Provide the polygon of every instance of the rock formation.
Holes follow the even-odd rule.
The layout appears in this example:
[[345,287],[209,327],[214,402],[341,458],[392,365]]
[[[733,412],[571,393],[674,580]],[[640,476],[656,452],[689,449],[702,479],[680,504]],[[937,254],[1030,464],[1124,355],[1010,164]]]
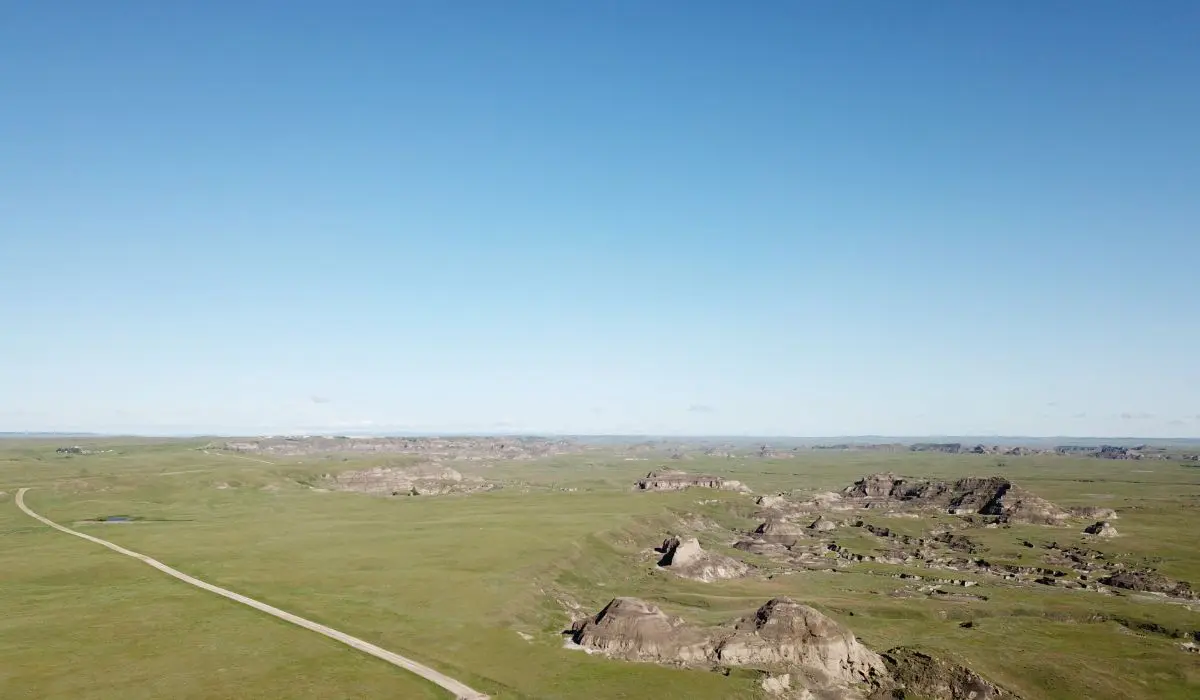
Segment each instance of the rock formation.
[[805,528],[797,524],[780,520],[768,520],[757,527],[751,535],[755,539],[761,542],[790,545],[798,539],[806,537],[810,535]]
[[717,660],[726,665],[766,668],[798,668],[822,681],[843,684],[865,683],[881,676],[885,670],[880,657],[859,643],[849,630],[816,610],[785,597],[771,599],[752,615],[737,622],[733,634],[720,640],[715,650]]
[[1071,516],[1096,520],[1114,520],[1119,519],[1119,515],[1114,509],[1094,506],[1070,508],[1070,512]]
[[656,606],[636,598],[615,598],[594,617],[576,622],[568,632],[572,641],[588,650],[622,659],[695,667],[746,667],[768,672],[760,685],[770,696],[792,698],[835,698],[849,700],[871,692],[872,699],[924,698],[928,700],[1020,700],[1017,696],[964,667],[908,648],[896,648],[881,656],[862,645],[848,629],[813,608],[783,597],[772,599],[750,615],[714,629],[697,627],[664,613]]
[[594,618],[575,623],[570,632],[572,641],[583,647],[623,659],[687,665],[714,664],[799,672],[818,686],[844,686],[880,681],[887,669],[879,656],[859,643],[849,630],[812,608],[782,597],[769,601],[753,614],[728,626],[706,629],[689,626],[679,618],[666,615],[655,605],[633,598],[615,598]]
[[751,490],[739,481],[725,479],[719,476],[697,475],[680,470],[668,469],[661,469],[649,473],[643,478],[635,482],[635,490],[644,491],[674,491],[697,487],[746,492]]
[[658,565],[682,577],[707,582],[744,576],[750,570],[746,564],[733,558],[703,550],[696,538],[681,539],[677,537],[671,537],[664,541],[659,550],[663,555]]
[[635,598],[619,597],[614,599],[593,618],[576,623],[571,630],[572,641],[583,647],[628,660],[667,663],[690,663],[703,662],[711,658],[711,642],[703,631],[689,627],[679,618],[666,615],[656,606]]
[[324,483],[333,490],[355,491],[383,495],[437,495],[449,493],[464,493],[490,489],[491,485],[478,477],[468,477],[451,468],[423,465],[411,467],[376,467],[370,469],[344,472],[334,475],[325,475]]
[[867,475],[842,491],[840,496],[845,498],[887,500],[903,500],[907,497],[906,486],[907,481],[892,472]]
[[791,675],[786,673],[776,676],[768,675],[761,680],[760,685],[764,692],[770,696],[795,696],[790,692],[792,688],[791,681]]
[[974,512],[984,515],[998,516],[1000,522],[1053,525],[1061,523],[1070,516],[1065,510],[1011,483],[1007,479],[993,477],[985,479],[971,478],[957,480],[949,490],[951,495],[949,513],[969,513]]
[[897,686],[891,697],[905,698],[914,697],[944,700],[1018,700],[1018,696],[988,681],[966,667],[948,662],[908,648],[897,648],[884,653],[883,658]]
[[1154,571],[1121,571],[1099,579],[1099,583],[1117,588],[1141,592],[1158,593],[1178,598],[1191,599],[1197,597],[1187,582],[1176,581]]
[[842,497],[852,499],[860,506],[869,507],[882,505],[916,507],[933,507],[962,515],[976,514],[994,516],[1001,522],[1045,524],[1058,524],[1070,517],[1067,511],[1019,487],[1002,477],[979,478],[975,477],[960,479],[952,483],[926,480],[912,480],[889,473],[868,475],[843,491]]
[[1084,533],[1105,538],[1117,537],[1119,534],[1116,528],[1106,521],[1100,521],[1089,526],[1084,529]]
[[763,495],[756,499],[756,504],[765,508],[782,508],[788,506],[788,501],[784,494],[775,494],[773,495]]

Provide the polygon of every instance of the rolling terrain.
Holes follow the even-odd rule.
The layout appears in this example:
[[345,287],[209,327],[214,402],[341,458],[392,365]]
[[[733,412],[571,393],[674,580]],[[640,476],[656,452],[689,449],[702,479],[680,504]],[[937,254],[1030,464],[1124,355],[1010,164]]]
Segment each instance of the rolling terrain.
[[[615,598],[636,598],[696,628],[718,629],[780,597],[814,608],[876,652],[908,647],[964,667],[1023,698],[1194,698],[1200,691],[1200,603],[1191,598],[1098,583],[1100,571],[1072,587],[1020,572],[1048,569],[1076,582],[1061,552],[1084,551],[1093,560],[1200,586],[1200,551],[1191,532],[1200,502],[1200,468],[1179,459],[1124,461],[1046,454],[1016,455],[810,450],[777,458],[753,449],[716,456],[697,449],[623,448],[619,444],[548,450],[523,446],[520,456],[322,452],[268,455],[227,450],[222,442],[85,438],[88,454],[60,453],[51,439],[0,441],[0,571],[5,572],[0,614],[0,696],[19,698],[206,698],[451,697],[433,684],[326,638],[169,578],[132,559],[51,529],[17,509],[15,494],[24,487],[29,508],[55,522],[154,558],[167,566],[411,658],[494,698],[749,698],[765,696],[764,681],[779,670],[750,665],[635,663],[569,648],[571,625],[592,617]],[[997,477],[1071,515],[1060,523],[992,522],[987,514],[950,514],[935,498],[919,512],[900,513],[912,504],[792,514],[815,495],[843,491],[867,475],[890,472],[918,481],[956,482],[967,477]],[[695,540],[706,555],[743,563],[730,578],[700,580],[672,571],[654,550],[671,537]],[[665,467],[742,483],[754,493],[704,486],[635,493],[634,483]],[[805,544],[783,556],[734,546],[769,521],[798,524]],[[419,486],[394,495],[362,489],[348,474],[385,474]],[[1084,534],[1086,508],[1114,511],[1115,538]],[[970,564],[953,571],[955,546],[971,546]],[[431,478],[453,480],[453,488],[427,490]],[[807,527],[818,516],[835,524],[828,531]],[[824,547],[819,557],[801,560],[794,552]]]

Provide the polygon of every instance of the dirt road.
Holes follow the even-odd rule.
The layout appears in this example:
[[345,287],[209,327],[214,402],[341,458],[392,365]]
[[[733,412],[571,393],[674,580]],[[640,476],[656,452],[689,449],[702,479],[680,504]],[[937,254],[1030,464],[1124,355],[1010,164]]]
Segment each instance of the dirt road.
[[254,458],[222,452],[214,453],[207,450],[201,450],[204,454],[212,456],[220,456],[239,459],[272,465],[276,464],[275,462]]
[[101,545],[119,553],[139,560],[179,580],[251,607],[299,626],[326,636],[418,675],[455,694],[459,700],[488,700],[488,696],[472,689],[460,682],[424,665],[365,641],[250,598],[192,577],[149,557],[124,548],[102,539],[73,530],[58,524],[32,511],[23,501],[28,488],[21,488],[16,495],[16,503],[26,514],[57,530]]

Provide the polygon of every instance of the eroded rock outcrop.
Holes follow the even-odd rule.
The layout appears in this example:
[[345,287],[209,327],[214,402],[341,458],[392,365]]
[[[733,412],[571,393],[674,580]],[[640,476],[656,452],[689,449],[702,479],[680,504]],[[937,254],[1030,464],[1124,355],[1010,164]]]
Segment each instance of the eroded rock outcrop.
[[1117,537],[1119,534],[1116,528],[1106,521],[1100,521],[1088,526],[1084,529],[1084,533],[1104,538],[1110,538]]
[[[760,686],[768,696],[779,697],[789,697],[793,698],[797,697],[797,693],[792,693],[791,675],[786,673],[777,676],[769,675],[763,678],[760,682]],[[811,692],[807,695],[811,698]]]
[[788,500],[784,494],[773,494],[771,495],[763,495],[756,499],[755,504],[766,508],[786,508],[789,504]]
[[713,664],[798,672],[818,687],[847,686],[882,681],[887,669],[881,658],[861,644],[848,629],[814,609],[787,598],[773,598],[751,615],[725,626],[707,629],[691,626],[680,619],[663,613],[657,606],[635,598],[616,598],[593,618],[577,622],[570,631],[572,641],[582,647],[624,659],[686,665]]
[[907,496],[906,486],[907,481],[893,473],[889,472],[868,475],[843,490],[840,496],[845,498],[887,500],[904,500]]
[[575,623],[570,632],[572,641],[580,646],[618,658],[637,661],[684,664],[702,662],[710,659],[712,654],[711,640],[703,631],[687,626],[682,619],[665,614],[657,606],[636,598],[618,597],[605,606],[595,617]]
[[1019,700],[1019,696],[987,680],[967,667],[949,662],[909,648],[896,648],[884,653],[883,658],[896,685],[889,697],[902,699],[913,698],[930,698],[938,700]]
[[719,641],[715,650],[717,660],[726,665],[768,668],[799,668],[822,681],[843,684],[866,683],[879,678],[886,672],[879,656],[862,645],[848,629],[813,608],[783,597],[770,600],[753,614],[737,622],[733,634]]
[[333,475],[325,475],[323,480],[326,486],[334,490],[353,491],[383,495],[436,495],[452,493],[466,493],[490,489],[492,486],[479,477],[465,476],[455,469],[430,465],[407,467],[377,467],[369,469],[343,472]]
[[1174,580],[1162,574],[1152,571],[1122,571],[1099,579],[1099,583],[1116,588],[1140,592],[1157,593],[1179,598],[1192,599],[1196,597],[1189,583]]
[[798,524],[781,520],[768,520],[757,527],[750,536],[761,542],[777,544],[792,544],[798,539],[806,537],[810,534],[806,528]]
[[707,582],[724,579],[737,578],[747,574],[750,567],[737,559],[703,550],[696,538],[681,539],[677,537],[671,537],[664,541],[658,551],[664,554],[657,565],[682,577]]
[[951,498],[948,512],[959,514],[974,512],[983,515],[996,516],[1002,522],[1053,525],[1060,524],[1069,517],[1069,513],[1056,505],[1025,490],[1002,478],[994,477],[984,479],[972,478],[957,480],[950,489]]
[[977,514],[997,517],[1000,522],[1046,524],[1060,524],[1070,516],[1067,511],[1019,487],[1002,477],[968,477],[951,483],[929,480],[915,480],[889,473],[880,473],[866,476],[842,491],[844,499],[853,499],[859,506],[868,507],[883,505],[938,508],[954,514],[966,515]]
[[666,469],[660,469],[649,473],[643,478],[635,482],[634,490],[645,491],[676,491],[696,487],[745,492],[751,490],[739,481],[726,479],[718,476],[691,474],[682,470]]

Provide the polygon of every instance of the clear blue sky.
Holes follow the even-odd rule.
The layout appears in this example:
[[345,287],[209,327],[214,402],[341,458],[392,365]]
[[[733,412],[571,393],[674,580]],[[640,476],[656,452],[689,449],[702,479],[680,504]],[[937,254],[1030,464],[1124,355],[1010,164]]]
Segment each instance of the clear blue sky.
[[57,2],[7,3],[0,23],[0,430],[230,431],[377,430],[819,435],[972,434],[1200,436],[1200,3],[1192,2],[522,2]]

